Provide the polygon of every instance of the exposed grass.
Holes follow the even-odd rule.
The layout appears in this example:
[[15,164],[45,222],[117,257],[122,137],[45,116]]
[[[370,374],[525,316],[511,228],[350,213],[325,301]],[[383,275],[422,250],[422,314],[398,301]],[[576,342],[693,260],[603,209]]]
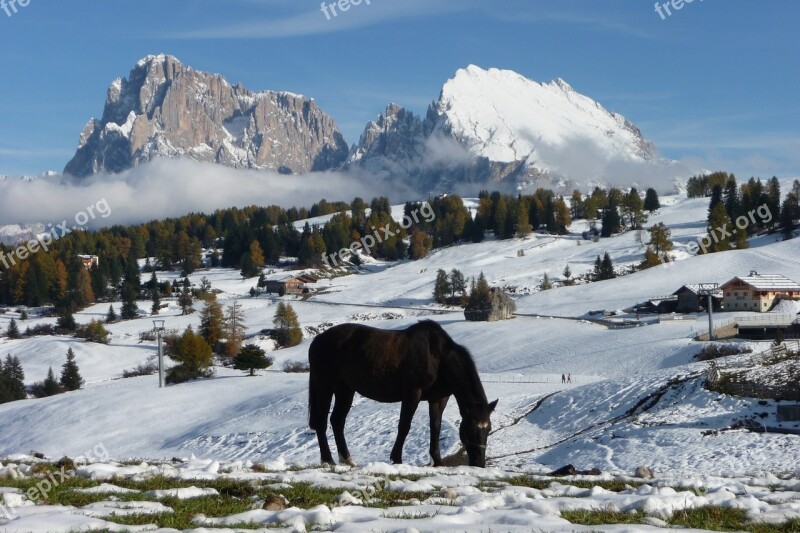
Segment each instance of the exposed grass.
[[[198,526],[192,521],[196,515],[201,514],[211,517],[223,517],[241,513],[251,510],[252,504],[251,500],[245,500],[219,495],[181,500],[176,498],[163,498],[158,501],[173,509],[174,513],[164,513],[152,515],[147,514],[123,516],[113,516],[105,519],[113,522],[126,525],[141,525],[154,523],[162,528],[189,529]],[[247,527],[252,528],[258,527],[254,524],[248,524]]]
[[528,476],[522,475],[518,476],[503,478],[498,478],[498,482],[514,486],[525,487],[543,490],[549,488],[551,484],[555,481],[562,485],[566,485],[584,489],[590,489],[594,487],[599,487],[614,492],[620,492],[632,488],[636,488],[642,485],[642,483],[630,482],[618,480],[608,480],[586,481],[580,480],[566,481],[561,478],[547,479],[534,479]]
[[[286,497],[292,506],[307,509],[320,505],[333,506],[343,489],[315,487],[308,483],[296,483],[276,491],[267,487],[268,479],[259,483],[221,478],[210,480],[181,480],[161,476],[139,481],[116,478],[105,480],[118,486],[141,491],[137,493],[112,495],[119,501],[158,501],[172,509],[174,513],[140,514],[122,516],[112,515],[105,520],[125,525],[139,525],[154,524],[159,527],[183,530],[197,527],[193,520],[199,513],[208,517],[225,517],[249,511],[270,494],[277,492]],[[109,499],[109,494],[80,493],[76,489],[99,486],[101,481],[72,477],[61,480],[56,467],[38,467],[39,477],[15,479],[1,477],[0,486],[17,488],[25,492],[37,488],[37,503],[80,507]],[[793,533],[800,531],[800,518],[778,525],[750,523],[745,510],[709,506],[701,508],[675,512],[668,521],[669,525],[717,531],[735,531]],[[385,483],[377,483],[370,494],[369,507],[386,510],[382,516],[389,519],[406,520],[419,520],[438,516],[439,512],[420,511],[390,508],[411,505],[437,495],[435,491],[397,492],[388,490]],[[480,483],[479,487],[488,491],[508,485],[541,489],[549,488],[553,481],[566,485],[587,489],[598,486],[608,490],[618,492],[640,484],[616,480],[608,481],[570,481],[547,479],[535,479],[531,476],[519,475]],[[643,512],[621,513],[610,508],[585,510],[563,511],[560,516],[574,524],[593,526],[612,524],[640,524],[646,516]],[[147,491],[192,487],[215,488],[220,494],[182,500],[173,497],[157,498],[145,495]],[[402,476],[386,476],[385,481],[397,480],[416,481],[422,478],[418,475]],[[50,473],[58,480],[46,492],[40,490]],[[243,523],[232,526],[239,529],[264,528],[264,524]],[[270,524],[265,527],[280,527],[280,524]]]
[[699,508],[683,510],[674,512],[672,517],[667,521],[673,525],[678,525],[686,527],[708,529],[716,531],[738,531],[743,530],[747,521],[747,515],[745,510],[733,508],[725,508],[709,506]]
[[[800,531],[800,518],[777,525],[748,522],[746,510],[740,509],[708,506],[699,508],[677,511],[666,521],[673,526],[724,532],[729,531],[746,531],[754,533],[795,533]],[[621,513],[611,509],[593,509],[588,510],[563,511],[560,516],[574,524],[586,525],[635,524],[640,524],[646,516],[641,510],[634,513]]]
[[630,524],[640,524],[645,516],[643,512],[639,511],[632,513],[623,513],[610,509],[593,509],[589,510],[561,511],[561,517],[574,524],[587,525]]
[[427,512],[417,511],[419,512],[411,511],[412,512],[404,511],[398,511],[400,512],[388,513],[383,513],[380,517],[390,519],[415,520],[421,519],[432,518],[438,516],[440,512]]

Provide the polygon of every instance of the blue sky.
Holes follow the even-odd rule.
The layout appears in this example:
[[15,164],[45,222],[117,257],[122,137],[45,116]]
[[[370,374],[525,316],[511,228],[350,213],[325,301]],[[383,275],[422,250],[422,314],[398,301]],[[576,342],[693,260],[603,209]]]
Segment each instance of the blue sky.
[[254,90],[286,90],[314,97],[337,121],[349,144],[357,141],[362,128],[392,100],[421,113],[456,70],[469,64],[512,69],[540,82],[562,77],[578,90],[632,120],[665,156],[735,172],[741,176],[800,176],[800,4],[794,0],[695,0],[662,19],[651,0],[568,1],[370,0],[328,19],[317,0],[82,0],[78,2],[31,0],[10,16],[0,9],[0,174],[35,174],[48,169],[61,170],[74,152],[80,131],[90,117],[101,115],[107,86],[115,77],[126,76],[137,60],[151,53],[170,53],[195,68],[219,73]]

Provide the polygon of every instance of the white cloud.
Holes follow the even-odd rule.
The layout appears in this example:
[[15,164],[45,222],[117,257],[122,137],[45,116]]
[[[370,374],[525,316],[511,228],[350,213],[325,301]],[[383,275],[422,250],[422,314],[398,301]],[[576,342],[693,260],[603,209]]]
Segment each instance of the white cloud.
[[88,227],[135,223],[198,212],[210,213],[219,208],[277,204],[286,207],[307,207],[323,198],[329,201],[349,201],[358,195],[368,200],[375,196],[386,195],[395,200],[415,197],[413,191],[378,181],[373,177],[357,173],[349,174],[330,172],[290,176],[263,171],[239,170],[217,165],[184,160],[161,159],[116,175],[103,174],[81,180],[37,180],[30,182],[15,180],[0,181],[0,224],[58,223],[65,219],[72,222],[77,214],[105,199],[112,213],[108,218],[96,217]]
[[429,17],[438,14],[469,10],[479,4],[474,0],[462,0],[458,2],[451,0],[444,0],[434,3],[429,0],[405,0],[401,2],[386,0],[363,0],[356,4],[350,0],[349,7],[346,12],[336,11],[334,16],[329,6],[325,15],[321,5],[339,4],[330,0],[325,2],[313,2],[295,14],[279,17],[270,17],[259,20],[252,20],[221,26],[171,33],[161,36],[165,38],[193,39],[274,39],[332,33],[351,30],[401,18]]

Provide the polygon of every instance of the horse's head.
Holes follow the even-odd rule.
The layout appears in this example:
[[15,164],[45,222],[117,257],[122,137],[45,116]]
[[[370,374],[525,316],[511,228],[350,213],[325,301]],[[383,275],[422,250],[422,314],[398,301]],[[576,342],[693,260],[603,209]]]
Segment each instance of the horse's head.
[[469,466],[485,467],[486,461],[486,451],[487,439],[491,429],[490,415],[494,410],[497,404],[497,399],[495,401],[466,413],[460,425],[460,439],[466,450],[469,460]]

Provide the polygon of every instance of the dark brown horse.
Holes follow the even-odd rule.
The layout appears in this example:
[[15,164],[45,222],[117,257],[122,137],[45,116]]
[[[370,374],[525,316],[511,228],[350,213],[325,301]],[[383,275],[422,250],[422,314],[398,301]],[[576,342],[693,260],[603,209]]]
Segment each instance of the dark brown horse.
[[390,456],[393,463],[402,463],[402,449],[414,415],[420,401],[428,401],[430,414],[430,454],[435,466],[442,466],[439,443],[442,414],[451,395],[455,396],[461,415],[460,438],[467,452],[470,466],[484,467],[487,437],[491,429],[490,416],[498,401],[488,403],[473,360],[467,349],[453,341],[440,325],[432,321],[422,321],[404,330],[389,331],[356,324],[338,325],[317,336],[310,346],[309,427],[316,431],[323,463],[334,464],[326,435],[328,414],[334,395],[335,404],[330,418],[340,462],[354,465],[344,437],[345,422],[356,392],[375,401],[387,403],[402,402],[398,434]]

